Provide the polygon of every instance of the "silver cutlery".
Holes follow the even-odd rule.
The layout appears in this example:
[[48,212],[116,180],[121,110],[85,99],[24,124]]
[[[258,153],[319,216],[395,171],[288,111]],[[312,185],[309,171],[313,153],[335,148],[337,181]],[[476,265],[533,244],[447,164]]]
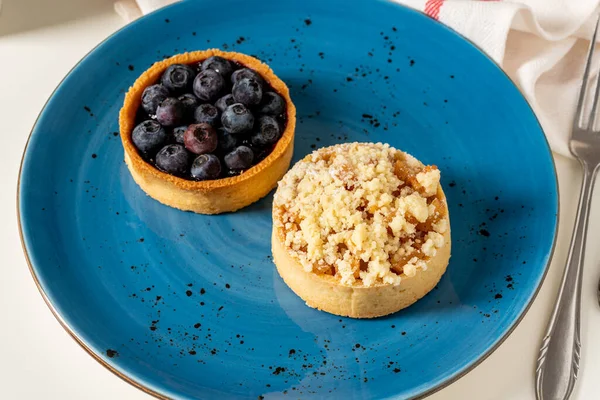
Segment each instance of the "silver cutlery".
[[599,22],[599,17],[591,40],[569,144],[570,150],[580,163],[583,170],[583,179],[574,228],[566,264],[556,303],[539,352],[536,371],[536,396],[538,400],[566,400],[571,396],[577,377],[579,369],[581,345],[580,329],[581,284],[591,197],[600,160],[600,131],[594,128],[600,94],[600,78],[596,84],[589,117],[584,117],[585,95],[587,91]]

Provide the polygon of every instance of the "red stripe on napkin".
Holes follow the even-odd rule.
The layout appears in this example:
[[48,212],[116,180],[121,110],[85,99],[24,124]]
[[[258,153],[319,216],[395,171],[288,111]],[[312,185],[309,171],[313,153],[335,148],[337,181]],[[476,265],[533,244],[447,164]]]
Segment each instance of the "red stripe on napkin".
[[425,14],[432,18],[433,19],[438,20],[439,16],[440,9],[444,2],[444,0],[427,0],[424,10]]

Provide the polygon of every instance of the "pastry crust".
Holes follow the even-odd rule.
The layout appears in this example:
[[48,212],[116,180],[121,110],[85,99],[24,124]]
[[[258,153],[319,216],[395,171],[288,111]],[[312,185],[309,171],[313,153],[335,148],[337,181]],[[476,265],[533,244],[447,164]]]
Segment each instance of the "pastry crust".
[[[296,121],[296,109],[291,100],[287,86],[273,72],[267,65],[252,57],[243,54],[212,49],[180,54],[156,63],[142,74],[134,83],[127,93],[119,117],[120,134],[125,154],[125,161],[136,183],[151,197],[166,205],[183,210],[206,214],[215,214],[235,211],[257,201],[269,193],[288,169],[292,157],[294,136]],[[138,152],[131,139],[131,134],[135,124],[136,114],[141,102],[141,95],[146,87],[156,82],[167,67],[173,64],[190,64],[204,60],[212,56],[219,56],[239,63],[258,72],[287,103],[287,126],[272,152],[262,161],[238,176],[206,181],[191,181],[162,172],[144,160]]]
[[338,279],[330,275],[320,274],[305,271],[299,263],[286,251],[283,240],[283,232],[274,227],[272,237],[272,249],[273,259],[279,273],[288,286],[311,307],[337,315],[355,318],[374,318],[394,313],[411,305],[431,291],[437,284],[446,270],[450,256],[451,242],[449,229],[444,235],[445,245],[438,250],[437,254],[427,262],[427,269],[419,272],[413,277],[401,276],[402,280],[399,285],[385,284],[380,283],[373,286],[367,287],[357,284],[350,286],[341,284]]

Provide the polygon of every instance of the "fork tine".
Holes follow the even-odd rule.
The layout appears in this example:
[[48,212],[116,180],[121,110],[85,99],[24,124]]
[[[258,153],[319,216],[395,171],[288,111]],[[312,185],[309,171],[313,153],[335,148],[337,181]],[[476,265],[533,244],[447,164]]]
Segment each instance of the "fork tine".
[[[593,131],[594,123],[596,118],[597,110],[600,94],[600,76],[598,76],[597,79],[594,96],[593,103],[588,123],[588,129]],[[591,45],[592,50],[595,46],[595,38],[598,28],[600,21],[600,15],[597,21],[593,39],[592,38]]]
[[[590,72],[596,40],[599,25],[600,21],[600,16],[599,14],[595,27],[593,35],[591,40],[586,63],[580,91],[579,97],[575,114],[575,126],[579,126],[583,118],[583,106]],[[594,99],[594,105],[597,99]]]

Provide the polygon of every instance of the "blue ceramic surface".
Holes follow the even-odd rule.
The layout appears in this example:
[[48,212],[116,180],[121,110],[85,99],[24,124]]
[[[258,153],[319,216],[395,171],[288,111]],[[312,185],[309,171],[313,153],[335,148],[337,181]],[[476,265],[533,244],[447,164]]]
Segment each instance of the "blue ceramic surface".
[[[24,242],[34,275],[52,306],[71,332],[114,370],[158,395],[180,398],[278,398],[282,397],[407,398],[426,394],[464,373],[503,340],[526,310],[542,281],[551,252],[557,223],[557,188],[551,156],[539,124],[522,96],[500,69],[472,45],[448,29],[418,13],[388,2],[346,1],[221,0],[180,3],[135,22],[104,42],[75,67],[50,99],[33,130],[22,168],[19,206]],[[389,317],[372,320],[351,320],[310,309],[288,289],[277,273],[270,256],[271,196],[234,214],[205,216],[173,210],[147,197],[133,181],[124,164],[116,119],[126,91],[139,74],[154,62],[174,53],[216,47],[260,56],[289,86],[299,114],[294,161],[318,147],[349,141],[386,142],[440,168],[451,214],[453,253],[449,268],[437,288],[414,306]]]

